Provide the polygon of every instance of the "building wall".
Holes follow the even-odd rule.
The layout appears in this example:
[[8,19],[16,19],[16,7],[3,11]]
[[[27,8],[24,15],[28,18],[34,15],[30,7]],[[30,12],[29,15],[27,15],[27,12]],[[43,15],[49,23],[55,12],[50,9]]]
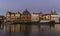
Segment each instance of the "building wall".
[[51,15],[51,21],[54,20],[55,22],[59,22],[59,15]]
[[46,15],[46,20],[49,20],[49,22],[51,18],[50,15]]
[[39,20],[43,20],[43,14],[39,14]]
[[25,10],[21,15],[18,11],[17,13],[7,12],[6,17],[7,21],[15,21],[24,22],[28,22],[32,21],[33,22],[37,22],[41,20],[48,21],[53,21],[54,19],[55,22],[59,22],[59,15],[55,13],[41,14],[43,13],[36,13],[30,14],[28,10]]
[[11,19],[10,20],[11,16],[9,12],[7,12],[6,15],[6,21],[10,21]]
[[32,14],[31,17],[31,21],[34,22],[35,20],[35,22],[39,21],[39,14]]
[[11,21],[15,21],[16,19],[15,14],[11,14],[11,19],[10,17]]
[[15,15],[15,20],[16,22],[20,22],[21,14],[17,12]]
[[3,23],[5,18],[4,16],[0,16],[0,23]]
[[26,15],[21,15],[21,19],[20,22],[31,22],[31,16],[29,15],[30,16]]
[[20,21],[20,17],[21,15],[22,14],[18,13],[7,12],[6,16],[6,20],[9,21]]

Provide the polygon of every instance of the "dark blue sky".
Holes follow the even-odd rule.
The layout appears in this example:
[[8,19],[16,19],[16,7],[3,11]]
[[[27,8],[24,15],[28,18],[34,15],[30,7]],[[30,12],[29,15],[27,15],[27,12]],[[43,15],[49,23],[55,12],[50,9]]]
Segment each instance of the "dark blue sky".
[[18,11],[23,12],[25,8],[26,9],[27,8],[31,13],[34,12],[38,12],[43,11],[41,12],[47,13],[48,12],[49,13],[53,7],[57,12],[59,15],[60,13],[60,0],[0,0],[0,15],[5,15],[7,11],[17,12]]

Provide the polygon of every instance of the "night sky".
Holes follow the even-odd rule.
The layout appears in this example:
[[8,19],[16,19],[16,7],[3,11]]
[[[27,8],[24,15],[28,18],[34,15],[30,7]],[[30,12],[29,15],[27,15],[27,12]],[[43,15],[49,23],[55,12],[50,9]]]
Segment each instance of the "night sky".
[[35,12],[39,12],[42,11],[44,13],[50,13],[51,9],[53,9],[54,8],[60,16],[60,0],[0,0],[0,15],[5,15],[7,11],[17,12],[18,11],[22,13],[24,10],[25,9],[27,8],[31,13]]

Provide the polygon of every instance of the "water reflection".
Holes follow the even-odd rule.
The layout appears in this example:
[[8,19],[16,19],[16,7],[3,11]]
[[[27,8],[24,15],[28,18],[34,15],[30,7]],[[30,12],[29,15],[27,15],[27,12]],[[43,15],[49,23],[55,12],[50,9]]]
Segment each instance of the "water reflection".
[[[60,33],[59,30],[60,32],[60,24],[56,24],[52,26],[50,25],[40,25],[42,24],[38,25],[33,25],[21,24],[6,24],[3,26],[4,25],[0,25],[0,29],[3,29],[2,30],[0,30],[0,32],[4,33],[3,35],[6,36],[49,36],[49,35],[53,36],[56,35],[54,36],[58,35],[60,35],[56,33]],[[3,30],[3,32],[1,31]]]

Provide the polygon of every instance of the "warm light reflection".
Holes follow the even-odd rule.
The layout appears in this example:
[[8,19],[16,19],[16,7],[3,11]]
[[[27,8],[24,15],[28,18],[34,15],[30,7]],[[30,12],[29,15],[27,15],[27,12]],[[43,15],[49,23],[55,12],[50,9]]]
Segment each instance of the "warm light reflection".
[[[18,24],[12,24],[8,25],[10,24],[5,24],[4,26],[4,30],[7,32],[24,32],[28,31],[35,32],[40,32],[38,31],[42,32],[45,31],[45,32],[49,31],[47,32],[54,31],[60,30],[60,24],[55,24],[54,26],[44,25],[39,25],[41,26],[37,25],[33,25],[29,26],[31,25]],[[2,29],[2,26],[1,27]],[[40,29],[40,30],[39,31],[39,29]]]
[[60,24],[55,24],[55,30],[60,30]]

